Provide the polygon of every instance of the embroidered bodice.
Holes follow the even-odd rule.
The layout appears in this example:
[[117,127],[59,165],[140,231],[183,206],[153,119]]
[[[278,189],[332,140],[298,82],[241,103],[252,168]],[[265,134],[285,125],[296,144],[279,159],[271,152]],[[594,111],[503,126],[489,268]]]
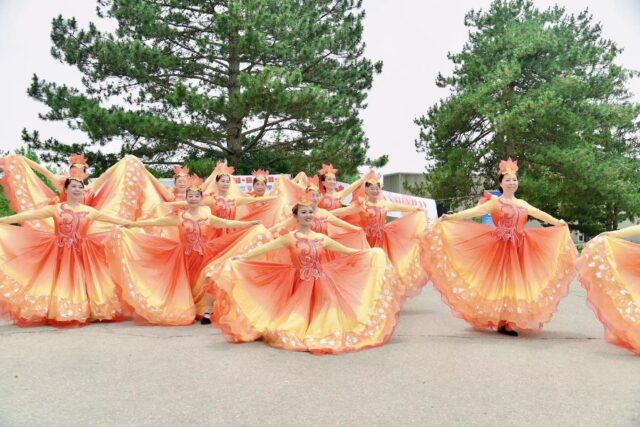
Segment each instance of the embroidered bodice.
[[208,225],[208,218],[196,219],[198,220],[187,218],[184,213],[180,217],[180,223],[179,227],[180,233],[180,238],[184,245],[184,251],[185,255],[189,255],[192,253],[196,253],[200,255],[204,255],[204,249],[207,239],[207,234],[209,230]]
[[236,215],[236,204],[234,199],[226,199],[222,197],[218,196],[213,197],[214,202],[211,208],[212,213],[217,216],[224,219],[229,219],[234,220]]
[[81,241],[84,235],[86,235],[88,226],[90,221],[88,217],[89,211],[75,211],[64,204],[60,204],[58,209],[56,209],[56,213],[54,217],[55,225],[56,245],[59,247],[76,247]]
[[497,239],[511,242],[519,246],[523,243],[524,232],[524,228],[528,220],[528,210],[524,207],[518,206],[514,204],[508,203],[499,198],[496,206],[491,213],[492,218],[495,225],[494,235]]
[[386,220],[387,212],[384,206],[368,204],[365,203],[362,210],[361,217],[363,228],[367,236],[367,239],[372,246],[378,247],[382,245],[384,227]]
[[294,246],[291,250],[295,253],[293,258],[297,260],[300,280],[304,281],[318,279],[324,275],[320,262],[320,257],[323,251],[323,242],[322,238],[312,239],[305,238],[294,232]]
[[321,199],[318,205],[318,207],[323,208],[321,209],[332,210],[337,209],[342,207],[341,201],[337,199],[333,196],[325,193],[326,194],[323,194]]

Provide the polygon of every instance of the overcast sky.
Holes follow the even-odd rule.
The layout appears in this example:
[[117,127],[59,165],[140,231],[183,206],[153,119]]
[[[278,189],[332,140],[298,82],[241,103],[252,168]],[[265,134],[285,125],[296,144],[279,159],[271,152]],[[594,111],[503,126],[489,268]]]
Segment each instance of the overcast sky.
[[[364,39],[367,45],[367,57],[384,62],[383,73],[376,78],[368,100],[368,109],[363,112],[364,127],[371,144],[370,156],[390,154],[390,162],[383,172],[423,172],[425,163],[423,154],[415,152],[414,143],[419,130],[412,120],[426,112],[429,107],[446,95],[446,91],[435,86],[436,73],[448,74],[452,67],[446,56],[449,51],[458,52],[467,38],[467,30],[463,24],[464,14],[471,9],[487,9],[491,0],[426,1],[422,0],[365,0],[364,4],[367,14]],[[14,149],[20,146],[20,132],[23,127],[40,130],[43,137],[54,136],[66,142],[85,140],[84,134],[70,132],[63,123],[44,123],[36,116],[45,109],[25,94],[33,72],[46,80],[78,86],[80,75],[75,69],[53,60],[49,53],[51,45],[49,36],[52,18],[60,14],[66,17],[75,16],[83,28],[90,21],[98,21],[95,15],[95,2],[91,0],[0,0],[0,56],[4,59],[0,70],[0,81],[3,96],[0,102],[0,149]],[[537,7],[545,8],[556,3],[566,7],[571,12],[578,12],[588,7],[596,20],[602,22],[604,36],[617,42],[624,50],[619,62],[627,68],[640,70],[640,0],[535,0]],[[640,82],[636,78],[631,87],[636,95],[640,94]]]

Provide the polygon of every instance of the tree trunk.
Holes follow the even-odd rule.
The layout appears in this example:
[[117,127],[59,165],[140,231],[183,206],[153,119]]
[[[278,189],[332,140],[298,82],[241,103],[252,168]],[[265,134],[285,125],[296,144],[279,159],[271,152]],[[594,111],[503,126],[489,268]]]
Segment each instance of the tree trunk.
[[[242,153],[242,142],[241,137],[243,122],[243,117],[237,115],[232,109],[226,115],[226,129],[227,147],[230,153],[228,159],[230,164],[236,167],[238,166]],[[230,33],[229,38],[229,60],[228,83],[227,92],[228,90],[228,99],[231,106],[234,105],[233,99],[236,94],[240,92],[240,80],[239,82],[240,70],[239,40],[238,29],[234,28]]]

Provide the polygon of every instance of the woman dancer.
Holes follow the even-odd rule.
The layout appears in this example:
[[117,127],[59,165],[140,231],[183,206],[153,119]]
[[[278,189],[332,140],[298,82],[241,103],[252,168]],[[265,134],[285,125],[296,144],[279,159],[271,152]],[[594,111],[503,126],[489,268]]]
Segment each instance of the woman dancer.
[[[210,262],[233,250],[241,252],[250,249],[261,239],[266,237],[267,231],[256,222],[247,222],[227,220],[211,215],[209,208],[201,206],[202,196],[201,179],[194,177],[186,193],[188,208],[183,212],[178,212],[161,218],[139,221],[127,225],[127,227],[166,226],[176,227],[179,231],[179,241],[127,230],[119,230],[109,242],[107,251],[109,262],[114,278],[121,289],[123,297],[136,313],[151,323],[163,325],[179,325],[192,324],[196,316],[208,316],[204,290],[195,286],[202,268]],[[215,229],[220,227],[244,229],[218,238],[213,237]]]
[[320,184],[319,186],[323,196],[319,204],[319,207],[327,210],[337,209],[343,207],[342,200],[351,194],[362,185],[364,178],[363,176],[342,190],[336,191],[337,182],[336,175],[338,170],[334,168],[332,164],[326,165],[324,163],[322,169],[318,172]]
[[[122,316],[122,307],[116,293],[116,287],[110,276],[103,246],[107,234],[90,232],[89,228],[94,222],[101,221],[117,224],[125,223],[121,219],[110,216],[83,204],[85,190],[83,182],[85,175],[79,168],[75,168],[62,186],[67,201],[11,216],[0,218],[0,311],[7,312],[16,324],[25,325],[49,323],[58,326],[80,326],[92,321],[117,320]],[[20,223],[31,220],[41,220],[51,218],[54,224],[54,232],[37,231],[27,227],[18,227],[5,224]]]
[[[428,237],[430,242],[428,263],[433,284],[455,313],[478,329],[497,328],[500,333],[517,337],[519,331],[540,329],[553,315],[561,298],[565,296],[575,273],[576,250],[565,222],[557,219],[514,197],[518,188],[517,163],[509,159],[500,162],[499,181],[502,193],[501,197],[486,195],[478,206],[455,214],[443,215]],[[556,227],[524,229],[529,216],[556,226]],[[492,216],[495,227],[460,220],[481,216],[487,214]]]
[[[406,296],[416,296],[428,281],[427,267],[426,240],[427,218],[420,208],[381,200],[381,184],[378,177],[375,173],[371,172],[364,177],[364,191],[366,196],[365,200],[355,200],[347,207],[332,211],[336,216],[341,217],[351,223],[360,227],[365,231],[368,243],[372,247],[378,247],[384,250],[395,269],[399,279],[403,286],[403,291]],[[387,215],[389,211],[410,212],[403,217],[387,223]]]
[[[382,345],[389,340],[396,324],[399,307],[395,286],[395,276],[380,248],[360,251],[342,246],[327,236],[311,231],[314,215],[310,200],[303,200],[292,208],[298,223],[298,229],[226,263],[215,262],[208,268],[207,279],[215,295],[214,320],[230,342],[243,342],[261,339],[270,345],[287,349],[317,353],[342,353]],[[328,261],[321,256],[326,250],[344,254]]]

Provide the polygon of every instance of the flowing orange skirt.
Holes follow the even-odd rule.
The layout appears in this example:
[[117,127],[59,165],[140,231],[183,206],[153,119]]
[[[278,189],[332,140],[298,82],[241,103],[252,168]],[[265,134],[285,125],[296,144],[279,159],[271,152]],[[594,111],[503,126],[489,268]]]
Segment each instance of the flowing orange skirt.
[[575,275],[575,260],[577,252],[566,226],[529,229],[525,229],[523,243],[519,246],[509,241],[497,239],[493,234],[494,227],[471,222],[447,221],[437,223],[429,236],[429,263],[433,284],[456,315],[470,323],[473,327],[481,329],[492,328],[505,324],[516,330],[536,330],[551,319],[561,299],[567,294],[570,283]]
[[244,252],[254,247],[261,241],[266,239],[267,231],[261,225],[246,229],[235,230],[218,238],[208,240],[204,246],[202,254],[192,251],[186,253],[184,244],[173,240],[126,229],[114,230],[107,244],[107,256],[114,280],[120,288],[123,298],[134,310],[137,314],[150,323],[164,325],[187,325],[192,323],[197,315],[202,315],[206,310],[205,288],[198,284],[198,278],[203,268],[210,262],[217,259],[225,260],[232,254]]
[[628,349],[640,356],[640,245],[626,240],[606,236],[602,236],[594,239],[587,244],[578,262],[578,268],[581,283],[587,291],[587,298],[588,304],[604,327],[606,339],[612,343]]
[[55,237],[52,233],[33,230],[25,227],[19,227],[0,224],[0,308],[6,313],[19,325],[50,323],[59,326],[69,326],[80,325],[90,321],[117,320],[122,316],[122,307],[116,292],[116,287],[108,271],[104,249],[105,234],[92,234],[85,237],[74,247],[58,246]]
[[399,308],[399,297],[396,293],[397,281],[392,268],[387,264],[384,253],[377,248],[369,251],[341,257],[322,263],[322,274],[318,277],[300,278],[298,270],[289,263],[265,261],[231,261],[224,264],[219,263],[214,273],[208,278],[215,294],[213,320],[221,329],[229,341],[238,343],[260,339],[273,346],[296,351],[307,351],[318,354],[349,352],[382,345],[389,340],[397,323]]

